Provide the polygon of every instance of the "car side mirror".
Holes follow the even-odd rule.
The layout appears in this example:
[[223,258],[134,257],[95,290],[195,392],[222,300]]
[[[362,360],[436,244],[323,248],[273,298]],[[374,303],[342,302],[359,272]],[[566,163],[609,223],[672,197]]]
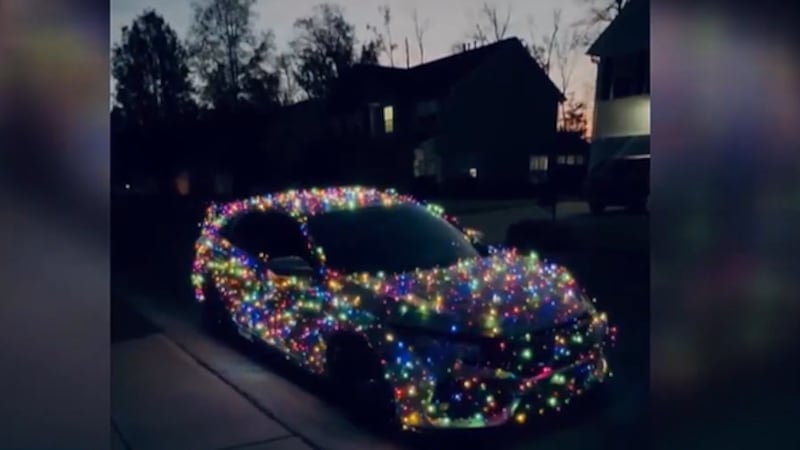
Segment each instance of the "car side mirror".
[[284,276],[315,277],[316,272],[309,262],[305,259],[299,256],[284,256],[286,257],[271,258],[266,264],[266,268],[277,275]]
[[478,230],[470,228],[464,228],[465,233],[473,243],[480,243],[484,242],[485,237],[484,233]]
[[464,231],[472,243],[472,244],[478,251],[481,256],[489,256],[497,251],[495,247],[487,243],[485,239],[485,234],[481,231],[469,228],[464,228]]

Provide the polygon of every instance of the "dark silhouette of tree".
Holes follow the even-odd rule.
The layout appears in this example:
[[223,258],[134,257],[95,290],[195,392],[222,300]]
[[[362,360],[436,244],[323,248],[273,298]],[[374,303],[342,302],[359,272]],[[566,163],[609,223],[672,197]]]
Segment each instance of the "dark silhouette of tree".
[[144,126],[178,116],[190,111],[193,107],[192,92],[185,52],[174,30],[154,11],[146,10],[134,20],[131,26],[122,28],[122,40],[112,48],[112,74],[116,82],[115,102],[117,106],[115,116],[116,120],[123,121],[129,125]]
[[[578,58],[584,56],[578,51],[582,50],[582,34],[575,25],[565,27],[562,21],[562,13],[560,7],[553,10],[552,28],[550,32],[539,37],[536,36],[533,18],[529,17],[528,21],[530,40],[527,45],[531,55],[543,69],[547,75],[551,77],[561,92],[569,99],[573,97],[571,90],[572,78]],[[559,119],[559,127],[570,127],[575,128],[575,122],[574,113],[578,104],[574,100],[570,100],[560,106]],[[586,105],[581,104],[584,117]],[[566,125],[569,120],[570,124]]]
[[373,38],[361,45],[361,53],[358,62],[361,64],[378,65],[379,63],[380,54],[385,51],[384,37],[378,32],[376,27],[367,25],[367,29],[373,31]]
[[297,36],[290,44],[297,62],[297,66],[294,72],[295,80],[310,98],[319,98],[326,94],[332,82],[355,63],[376,64],[383,42],[377,38],[362,45],[360,55],[356,54],[356,44],[354,26],[347,22],[340,7],[330,4],[322,4],[314,7],[312,15],[296,19],[294,26]]
[[606,25],[611,22],[628,2],[627,0],[580,0],[580,2],[586,4],[589,8],[588,13],[588,17],[585,19],[587,23]]
[[585,103],[576,100],[573,94],[570,94],[565,102],[562,106],[562,118],[559,129],[562,131],[573,132],[578,134],[584,139],[587,137],[588,125],[586,114],[587,107]]
[[504,16],[495,5],[489,5],[489,3],[484,3],[480,11],[478,20],[475,25],[475,29],[471,35],[472,38],[482,44],[492,41],[499,41],[505,38],[508,32],[511,16],[511,9],[510,4],[507,8]]
[[412,19],[414,26],[415,37],[419,52],[419,62],[420,64],[424,63],[424,43],[423,41],[424,35],[427,30],[429,25],[429,21],[420,22],[418,12],[415,8],[412,13]]
[[409,41],[407,37],[405,37],[404,40],[405,57],[406,63],[406,68],[410,68],[410,58]]
[[391,67],[395,67],[394,58],[394,52],[397,47],[393,40],[391,30],[391,10],[389,5],[383,5],[378,8],[382,21],[385,39],[383,39],[386,53],[388,55]]
[[192,5],[194,13],[193,20],[190,30],[189,45],[192,67],[203,82],[203,99],[216,109],[230,109],[245,105],[268,109],[279,103],[280,76],[267,68],[274,49],[274,36],[270,30],[257,36],[254,30],[254,22],[256,14],[253,8],[256,0],[203,0]]
[[[572,78],[577,60],[577,53],[583,48],[581,40],[581,34],[574,26],[563,30],[559,30],[559,25],[555,25],[553,30],[555,30],[549,43],[555,65],[558,70],[558,86],[565,95],[570,90]],[[558,14],[554,14],[554,20],[556,24],[560,24],[560,10]]]
[[630,0],[576,0],[583,6],[587,7],[586,17],[574,24],[581,30],[580,36],[582,46],[586,46],[590,45],[616,16]]
[[527,46],[531,55],[548,75],[551,75],[552,61],[561,28],[561,10],[557,8],[553,12],[553,25],[551,31],[540,38],[536,36],[535,26],[533,17],[528,17],[528,24],[530,40]]
[[291,104],[299,100],[300,88],[296,82],[294,74],[296,63],[294,56],[288,53],[283,53],[276,58],[276,67],[280,81],[280,100],[282,105],[286,105]]

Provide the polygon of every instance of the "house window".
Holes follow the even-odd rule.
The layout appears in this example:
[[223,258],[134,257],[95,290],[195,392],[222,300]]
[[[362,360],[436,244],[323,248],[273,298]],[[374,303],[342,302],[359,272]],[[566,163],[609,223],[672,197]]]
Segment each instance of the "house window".
[[367,108],[368,112],[369,129],[370,135],[374,137],[377,136],[379,128],[378,127],[379,120],[378,116],[379,106],[373,103],[370,103]]
[[611,88],[613,77],[613,60],[609,57],[602,59],[599,68],[600,72],[598,92],[599,100],[609,100],[611,97]]
[[563,155],[559,155],[557,158],[557,163],[562,165],[566,163],[566,157]]
[[469,174],[471,178],[477,178],[478,172],[477,173],[477,168],[470,168],[469,170]]
[[530,171],[546,171],[548,168],[548,157],[540,155],[538,156],[530,156]]
[[603,59],[600,71],[601,76],[598,94],[600,100],[607,100],[645,94],[649,94],[649,52],[645,51],[634,55]]
[[567,157],[567,165],[574,165],[575,163],[575,157],[574,155],[570,155],[568,156]]
[[435,127],[436,127],[439,105],[436,100],[426,100],[418,103],[416,107],[416,123],[420,130],[429,131]]
[[582,165],[584,163],[584,159],[583,155],[577,155],[576,158],[576,162],[578,165]]
[[384,130],[386,134],[391,134],[394,130],[394,110],[392,105],[383,107]]
[[642,93],[646,94],[650,94],[650,75],[649,52],[643,52],[639,57],[638,61],[637,70],[637,79],[638,83],[642,86]]
[[420,117],[425,117],[429,116],[434,115],[438,112],[438,103],[434,100],[429,100],[418,103],[417,108],[417,115]]

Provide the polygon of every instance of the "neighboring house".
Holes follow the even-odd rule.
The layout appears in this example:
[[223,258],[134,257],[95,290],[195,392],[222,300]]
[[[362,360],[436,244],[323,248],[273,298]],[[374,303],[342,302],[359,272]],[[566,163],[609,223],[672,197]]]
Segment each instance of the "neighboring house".
[[596,59],[598,66],[595,102],[593,134],[589,164],[588,195],[593,212],[602,212],[608,205],[622,205],[645,209],[649,191],[650,126],[649,0],[630,0],[617,16],[592,45],[587,53]]
[[423,179],[439,184],[469,178],[491,183],[528,184],[537,161],[552,154],[556,140],[557,110],[563,96],[517,38],[510,38],[488,45],[472,48],[444,58],[410,68],[357,65],[341,76],[325,100],[324,127],[327,145],[315,153],[326,161],[325,168],[351,174],[352,181],[387,183],[405,183]]
[[590,154],[590,145],[579,132],[560,131],[556,137],[555,153],[551,156],[551,165],[548,172],[551,182],[553,182],[558,193],[574,195],[579,194],[585,181]]

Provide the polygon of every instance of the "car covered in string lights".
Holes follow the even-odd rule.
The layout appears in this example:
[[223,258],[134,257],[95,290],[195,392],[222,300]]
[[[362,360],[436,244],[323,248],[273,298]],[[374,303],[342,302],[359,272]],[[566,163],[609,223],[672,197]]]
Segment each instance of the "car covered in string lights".
[[462,227],[437,206],[422,203],[393,191],[359,187],[295,190],[209,206],[197,242],[191,282],[207,323],[276,349],[299,366],[315,374],[329,377],[372,415],[385,415],[406,429],[475,428],[525,422],[531,417],[559,410],[579,396],[604,383],[610,375],[605,349],[613,342],[615,330],[564,267],[544,261],[536,255],[485,246],[474,231]]

